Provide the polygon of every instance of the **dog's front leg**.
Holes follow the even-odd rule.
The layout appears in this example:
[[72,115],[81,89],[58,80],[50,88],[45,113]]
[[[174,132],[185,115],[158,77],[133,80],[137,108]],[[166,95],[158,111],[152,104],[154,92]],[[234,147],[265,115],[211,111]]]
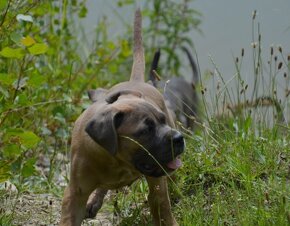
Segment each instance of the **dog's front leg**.
[[168,192],[167,179],[166,177],[155,178],[151,177],[146,177],[149,187],[149,194],[148,199],[150,207],[151,213],[153,216],[153,221],[155,226],[178,226],[178,224],[172,214],[171,210],[171,206]]
[[109,190],[105,189],[97,188],[99,189],[95,189],[94,191],[90,196],[86,206],[86,218],[94,218],[99,210],[102,206],[103,202],[103,200],[108,191]]
[[62,204],[62,210],[61,217],[60,226],[80,226],[82,222],[82,221],[85,217],[86,211],[86,205],[90,192],[86,192],[82,191],[82,189],[77,186],[73,186],[72,184],[69,184],[67,188],[66,188],[64,192],[64,196]]

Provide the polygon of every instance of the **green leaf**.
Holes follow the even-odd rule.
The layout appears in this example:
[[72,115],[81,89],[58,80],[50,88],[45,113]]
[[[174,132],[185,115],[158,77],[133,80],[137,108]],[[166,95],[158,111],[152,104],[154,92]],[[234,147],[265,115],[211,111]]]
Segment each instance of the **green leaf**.
[[7,158],[16,158],[23,152],[23,148],[22,150],[19,145],[15,144],[7,144],[5,148],[4,146],[3,153],[4,157]]
[[0,51],[0,55],[7,58],[22,58],[25,54],[24,50],[21,48],[15,48],[15,49],[8,47],[6,47]]
[[25,36],[27,37],[24,37],[21,39],[21,43],[25,46],[27,47],[32,45],[36,43],[34,39],[32,37],[28,36]]
[[48,49],[48,46],[44,43],[37,43],[32,46],[28,48],[29,52],[33,55],[37,55],[46,53]]
[[21,144],[25,146],[27,148],[32,148],[34,147],[39,143],[40,139],[37,135],[30,131],[26,131],[18,135],[18,136],[20,139]]
[[11,177],[11,173],[9,164],[8,164],[4,162],[2,162],[3,164],[1,165],[0,163],[0,183],[2,183],[6,181]]
[[27,160],[24,164],[22,168],[22,176],[27,178],[28,177],[32,176],[35,172],[36,171],[35,169],[35,165],[34,167],[36,160],[35,158],[31,158]]
[[11,75],[4,73],[0,73],[0,82],[5,85],[12,85],[14,80]]
[[79,12],[78,16],[81,18],[85,18],[87,14],[87,9],[85,5],[86,4],[82,4],[82,6]]
[[33,73],[29,78],[28,82],[27,82],[29,86],[36,88],[38,87],[46,81],[46,77],[42,75],[37,73]]
[[124,40],[122,40],[121,43],[121,54],[125,57],[127,57],[131,55],[132,54],[131,51],[131,47],[130,49],[128,41]]
[[5,7],[7,7],[8,1],[9,0],[1,0],[0,3],[0,11],[4,10]]
[[21,34],[16,32],[13,32],[10,36],[10,38],[14,43],[19,44],[21,43],[21,39],[23,38]]
[[25,131],[21,129],[15,128],[11,129],[9,129],[6,133],[4,137],[4,141],[9,142],[14,139],[17,138],[18,143],[19,143],[27,148],[32,148],[36,146],[40,140],[40,138],[35,134],[31,131]]
[[12,129],[8,129],[5,135],[5,137],[9,137],[8,138],[13,136],[17,136],[25,131],[22,130],[24,129],[14,128],[10,128]]
[[29,98],[28,98],[26,93],[21,93],[23,94],[19,94],[17,99],[17,103],[21,106],[29,105],[30,103]]
[[[1,101],[4,95],[5,98],[9,98],[9,94],[8,89],[4,88],[0,85],[0,93],[4,94],[3,95],[1,98],[0,96],[0,101]],[[0,113],[2,109],[0,107]]]

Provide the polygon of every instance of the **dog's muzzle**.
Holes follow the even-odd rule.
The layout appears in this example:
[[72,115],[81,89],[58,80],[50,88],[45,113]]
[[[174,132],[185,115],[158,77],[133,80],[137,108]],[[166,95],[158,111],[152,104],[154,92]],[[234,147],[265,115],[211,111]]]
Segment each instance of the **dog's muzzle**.
[[182,162],[179,157],[184,151],[185,147],[185,142],[183,137],[181,133],[177,131],[176,132],[172,137],[172,160],[166,163],[166,165],[169,169],[174,170],[175,170],[182,166]]
[[147,151],[141,151],[136,154],[134,158],[135,165],[138,170],[142,173],[149,176],[157,177],[165,175],[181,167],[182,163],[180,156],[185,150],[185,143],[184,138],[180,132],[171,129],[171,130],[167,132],[165,136],[160,140],[156,142],[153,146],[149,147]]

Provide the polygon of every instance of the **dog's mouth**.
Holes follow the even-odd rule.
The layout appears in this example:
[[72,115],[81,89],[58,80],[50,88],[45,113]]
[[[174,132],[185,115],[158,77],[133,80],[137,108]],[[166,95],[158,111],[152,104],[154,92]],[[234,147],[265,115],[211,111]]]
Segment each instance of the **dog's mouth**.
[[182,166],[182,161],[180,158],[180,156],[178,156],[171,160],[166,163],[147,162],[137,162],[135,165],[138,170],[143,174],[149,176],[157,177],[167,175],[165,174],[169,174],[176,170]]
[[182,166],[182,162],[180,158],[180,156],[177,156],[176,158],[166,164],[166,167],[171,170],[175,170],[181,167]]

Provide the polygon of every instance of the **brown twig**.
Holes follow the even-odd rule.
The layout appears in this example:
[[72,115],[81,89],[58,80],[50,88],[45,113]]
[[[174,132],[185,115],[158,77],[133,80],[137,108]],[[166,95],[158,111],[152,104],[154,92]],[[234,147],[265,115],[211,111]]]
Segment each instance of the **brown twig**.
[[0,27],[3,25],[6,17],[9,9],[10,7],[11,0],[9,0],[8,3],[8,4],[4,13],[3,16],[2,20],[0,24]]
[[16,86],[12,101],[14,103],[15,100],[17,95],[18,90],[20,86],[20,82],[22,78],[23,70],[25,62],[25,57],[24,57],[20,66],[18,77],[17,82],[17,86]]
[[152,70],[153,74],[158,81],[162,80],[161,79],[160,75],[155,71],[157,70]]

